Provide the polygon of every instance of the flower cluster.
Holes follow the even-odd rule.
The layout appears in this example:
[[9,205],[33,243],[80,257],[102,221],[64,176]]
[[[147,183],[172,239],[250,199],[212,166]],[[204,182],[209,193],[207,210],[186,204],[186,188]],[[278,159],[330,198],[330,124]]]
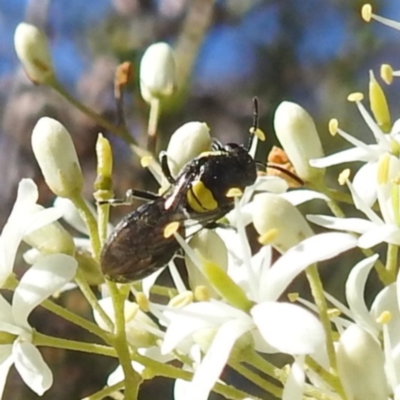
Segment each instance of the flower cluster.
[[[140,222],[141,214],[134,214],[115,230],[107,224],[110,204],[125,202],[143,192],[133,191],[122,202],[112,198],[112,157],[109,142],[100,135],[96,149],[98,157],[98,175],[95,185],[96,210],[81,196],[84,180],[70,132],[56,120],[46,117],[38,121],[32,133],[32,148],[46,183],[57,197],[54,206],[47,209],[37,204],[38,190],[33,180],[25,179],[20,182],[14,207],[0,237],[0,283],[3,290],[13,290],[11,303],[0,295],[0,395],[4,390],[8,370],[14,365],[24,382],[40,396],[53,384],[52,373],[36,346],[44,345],[100,354],[117,358],[120,366],[108,377],[107,386],[94,395],[97,399],[122,390],[127,400],[136,399],[141,381],[158,375],[174,379],[174,400],[207,400],[212,390],[230,399],[258,399],[245,387],[225,379],[223,372],[227,365],[264,391],[284,400],[308,398],[320,399],[400,400],[400,344],[398,332],[400,324],[398,253],[400,242],[400,147],[399,122],[392,123],[384,91],[371,71],[369,79],[370,112],[365,107],[361,93],[350,95],[376,142],[364,143],[343,130],[334,118],[329,125],[330,132],[347,140],[353,147],[326,157],[313,118],[300,105],[286,101],[277,108],[274,119],[275,132],[304,187],[292,190],[283,175],[271,176],[261,173],[243,191],[234,186],[224,195],[232,199],[232,207],[221,210],[211,191],[193,171],[208,158],[226,155],[221,144],[211,138],[209,126],[202,122],[190,122],[176,130],[158,164],[151,152],[155,140],[160,106],[165,98],[172,96],[177,84],[173,51],[166,42],[151,45],[143,57],[140,69],[140,86],[143,98],[150,106],[148,151],[134,145],[135,151],[160,184],[160,195],[144,193],[151,202],[144,209],[148,212],[162,204],[164,214],[175,208],[165,226],[142,238],[154,252],[159,251],[150,241],[172,244],[184,258],[188,280],[180,274],[175,258],[171,258],[139,282],[118,284],[104,277],[101,270],[102,246],[107,242],[116,247],[125,239],[125,225]],[[17,27],[14,39],[17,53],[29,77],[37,84],[47,84],[59,91],[45,35],[36,28],[24,23]],[[28,321],[29,314],[39,305],[96,335],[105,345],[80,342],[47,336],[35,330]],[[361,252],[366,256],[351,267],[345,286],[346,305],[325,291],[319,271],[325,264],[339,268],[347,264],[348,251]],[[81,290],[93,310],[94,323],[57,305],[50,297],[58,291]],[[327,166],[359,160],[362,164],[351,181],[348,169],[340,174],[339,181],[349,192],[340,193],[327,187],[325,176]],[[330,208],[330,215],[303,215],[297,206],[310,200],[323,202]],[[369,307],[364,300],[367,279],[374,268],[382,286]],[[13,274],[17,252],[23,240],[30,248],[23,256],[29,267],[19,280]],[[292,281],[304,274],[309,284],[309,293],[290,293]],[[347,217],[340,207],[341,202],[350,203],[360,212],[360,217]],[[373,14],[370,5],[363,7],[363,19],[375,19],[396,27],[394,23]],[[169,270],[174,286],[166,288],[158,284],[158,278],[165,269]],[[270,354],[286,354],[290,363],[282,368],[274,365]],[[75,238],[57,221],[61,218],[86,237]],[[388,82],[398,74],[387,65],[382,68],[384,80]],[[387,249],[386,258],[370,250],[383,243]],[[124,137],[124,131],[105,122],[107,129]],[[250,241],[247,227],[256,230],[258,243]],[[236,172],[219,170],[216,180],[229,176]],[[314,233],[314,225],[325,228],[324,233]],[[121,267],[118,261],[111,267],[118,272]],[[132,232],[142,235],[139,224]],[[198,208],[189,208],[193,198]],[[118,258],[130,256],[117,251]],[[151,250],[143,256],[153,257]]]

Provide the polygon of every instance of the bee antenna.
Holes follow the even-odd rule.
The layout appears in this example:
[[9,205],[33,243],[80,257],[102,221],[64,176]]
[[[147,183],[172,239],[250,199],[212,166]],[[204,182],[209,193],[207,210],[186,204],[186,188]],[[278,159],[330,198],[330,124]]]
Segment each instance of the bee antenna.
[[257,130],[259,127],[259,114],[258,99],[257,97],[253,97],[252,102],[253,100],[253,121],[252,126],[250,130],[251,134],[249,135],[249,139],[248,143],[247,150],[250,151],[253,140],[253,135]]
[[298,176],[294,173],[287,169],[281,166],[272,163],[268,163],[264,166],[268,168],[274,169],[283,173],[295,181],[300,185],[302,186],[304,185],[304,181]]

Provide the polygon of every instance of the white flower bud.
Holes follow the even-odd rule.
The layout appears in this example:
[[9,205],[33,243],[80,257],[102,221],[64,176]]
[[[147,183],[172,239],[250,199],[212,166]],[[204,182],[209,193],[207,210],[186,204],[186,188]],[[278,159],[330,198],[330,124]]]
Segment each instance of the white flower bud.
[[[63,253],[64,254],[73,255],[75,251],[75,245],[72,237],[62,226],[59,222],[56,221],[32,232],[24,237],[23,240],[31,246],[38,250],[42,253],[47,254]],[[36,205],[37,210],[42,210],[44,207]]]
[[[228,255],[225,243],[217,233],[211,230],[204,229],[190,239],[189,244],[194,250],[204,258],[216,264],[225,271],[227,270],[228,262]],[[198,286],[204,286],[208,288],[210,295],[214,298],[219,297],[211,284],[193,262],[189,256],[185,255],[185,260],[189,277],[189,285],[193,290]]]
[[323,150],[315,124],[308,112],[296,103],[285,101],[280,104],[275,113],[274,124],[276,135],[300,178],[306,182],[318,181],[323,177],[325,170],[311,167],[309,163],[310,159],[320,158],[324,156]]
[[141,60],[140,67],[140,83],[141,93],[144,100],[149,103],[155,99],[159,99],[163,97],[169,96],[174,92],[176,79],[175,72],[175,63],[172,48],[167,43],[159,42],[148,47]]
[[69,133],[63,125],[58,121],[48,117],[43,117],[37,123],[32,132],[32,148],[46,182],[50,189],[57,195],[63,197],[73,197],[82,191],[83,183],[83,177],[73,142]]
[[389,394],[384,369],[384,359],[383,352],[378,342],[367,332],[357,325],[353,324],[341,335],[337,349],[338,372],[348,400],[354,400],[359,399],[366,400],[386,400]]
[[255,196],[252,207],[252,214],[254,227],[260,235],[261,242],[263,237],[268,236],[268,244],[270,244],[280,252],[283,253],[303,240],[314,235],[312,230],[304,217],[297,208],[288,201],[278,195],[268,193],[264,193]]
[[53,81],[55,77],[47,38],[43,32],[33,25],[23,22],[17,26],[14,36],[14,44],[17,55],[21,62],[29,78],[35,83],[49,83]]
[[209,128],[206,123],[196,122],[188,122],[176,130],[171,137],[167,149],[168,163],[172,174],[175,178],[183,166],[202,152],[210,150],[211,142],[211,138],[209,132]]

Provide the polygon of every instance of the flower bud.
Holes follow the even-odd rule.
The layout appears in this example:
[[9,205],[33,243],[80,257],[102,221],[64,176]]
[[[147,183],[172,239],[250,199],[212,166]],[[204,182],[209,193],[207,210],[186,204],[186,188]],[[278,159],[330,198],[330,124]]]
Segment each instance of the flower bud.
[[[201,257],[213,262],[225,271],[227,270],[228,260],[227,248],[224,242],[217,233],[211,230],[204,229],[190,239],[189,244]],[[199,286],[204,286],[208,288],[210,294],[213,298],[217,298],[217,293],[213,288],[209,281],[197,267],[190,257],[186,255],[185,260],[189,277],[189,285],[193,290]]]
[[209,128],[206,123],[196,122],[188,122],[176,130],[172,135],[169,142],[167,150],[168,162],[172,174],[175,178],[183,166],[201,153],[210,150],[211,142],[211,138],[209,132]]
[[[62,226],[59,222],[56,221],[32,232],[25,236],[23,240],[31,246],[37,249],[43,254],[50,254],[61,253],[70,255],[74,255],[75,249],[73,238]],[[35,205],[38,211],[45,208],[39,205]]]
[[140,67],[140,83],[141,93],[144,100],[149,103],[153,100],[172,95],[175,88],[175,83],[176,79],[175,72],[175,63],[172,48],[167,43],[159,42],[148,47],[141,60]]
[[280,252],[283,253],[303,240],[314,235],[312,230],[304,217],[297,208],[288,201],[278,195],[268,193],[264,193],[255,196],[253,203],[252,210],[253,224],[260,236],[260,243],[265,244],[263,239],[268,238],[268,243]]
[[83,178],[77,155],[70,134],[62,124],[56,120],[48,117],[43,117],[37,123],[32,132],[32,148],[46,182],[50,189],[58,196],[72,198],[81,192],[83,185]]
[[373,71],[370,71],[369,94],[371,110],[379,127],[381,128],[384,133],[390,132],[392,124],[391,123],[391,118],[390,114],[389,107],[384,91],[375,78]]
[[50,83],[55,79],[51,56],[47,38],[43,32],[33,25],[23,22],[17,26],[14,37],[14,44],[17,55],[21,62],[29,78],[35,83],[41,84]]
[[305,182],[311,182],[318,181],[323,177],[325,170],[311,167],[309,163],[310,159],[320,158],[324,156],[322,146],[313,120],[306,110],[295,103],[285,101],[280,104],[275,112],[274,125],[277,136],[292,164],[298,176]]
[[388,397],[388,389],[385,374],[383,353],[378,342],[367,332],[357,325],[353,324],[347,328],[340,338],[337,350],[338,373],[348,399],[379,400],[386,400]]

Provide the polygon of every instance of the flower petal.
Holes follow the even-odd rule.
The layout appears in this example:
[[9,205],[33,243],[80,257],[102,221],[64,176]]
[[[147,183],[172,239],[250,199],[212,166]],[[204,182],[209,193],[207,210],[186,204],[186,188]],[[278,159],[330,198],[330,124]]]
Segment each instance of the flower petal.
[[303,393],[305,385],[304,359],[304,356],[296,357],[295,361],[292,365],[288,378],[285,384],[283,393],[282,400],[301,400],[303,397]]
[[399,237],[400,232],[398,228],[392,225],[386,225],[376,226],[371,229],[363,234],[358,240],[358,246],[362,248],[370,248],[380,243],[384,242],[388,242],[393,244],[400,245],[400,235]]
[[53,382],[53,378],[52,373],[39,351],[34,345],[28,342],[23,342],[15,341],[13,348],[13,355],[15,358],[15,366],[24,382],[37,394],[41,396],[46,391],[50,388]]
[[371,153],[363,148],[354,147],[346,150],[341,151],[336,153],[322,158],[314,159],[310,160],[310,165],[314,167],[320,168],[324,168],[329,166],[336,165],[347,162],[360,161],[369,161],[371,158]]
[[303,241],[298,245],[293,247],[279,258],[265,275],[267,275],[260,284],[264,285],[264,292],[263,300],[266,301],[276,300],[282,293],[293,279],[302,271],[309,266],[319,261],[323,261],[331,258],[356,246],[358,240],[351,235],[343,233],[332,232],[330,233],[325,233],[313,236]]
[[307,310],[295,304],[274,302],[265,302],[254,306],[251,310],[251,314],[256,325],[265,341],[280,351],[292,355],[311,354],[317,351],[324,347],[325,335],[321,322],[311,313]]
[[346,283],[346,297],[350,310],[352,311],[354,320],[364,327],[375,337],[377,336],[379,329],[378,325],[374,318],[371,315],[365,303],[364,296],[366,282],[371,270],[379,256],[380,255],[376,254],[361,261],[352,268]]
[[190,400],[207,400],[211,390],[221,374],[223,369],[227,362],[232,349],[237,339],[240,337],[253,326],[247,323],[247,321],[237,320],[231,320],[226,323],[220,328],[215,336],[213,341],[201,363],[195,372],[192,382],[188,389],[187,395]]
[[364,200],[368,206],[372,206],[376,200],[377,195],[376,186],[372,183],[376,181],[377,167],[377,162],[368,162],[359,169],[354,176],[353,181],[353,185],[354,189]]
[[293,190],[289,192],[283,193],[282,192],[281,197],[285,198],[287,200],[292,204],[296,206],[298,205],[314,199],[318,199],[323,200],[328,202],[329,198],[323,194],[320,193],[312,190],[299,189],[297,190]]
[[371,221],[359,218],[340,218],[322,215],[306,215],[307,220],[317,225],[322,226],[328,229],[333,229],[338,230],[349,231],[359,233],[363,233],[367,231],[375,226]]
[[50,254],[42,257],[24,274],[14,293],[12,310],[15,322],[20,326],[29,327],[27,320],[28,316],[33,309],[52,294],[61,288],[75,276],[77,266],[77,262],[73,257],[63,254]]
[[0,398],[3,398],[3,394],[6,382],[7,377],[10,369],[14,362],[14,358],[11,351],[12,347],[11,345],[1,345],[0,348]]

